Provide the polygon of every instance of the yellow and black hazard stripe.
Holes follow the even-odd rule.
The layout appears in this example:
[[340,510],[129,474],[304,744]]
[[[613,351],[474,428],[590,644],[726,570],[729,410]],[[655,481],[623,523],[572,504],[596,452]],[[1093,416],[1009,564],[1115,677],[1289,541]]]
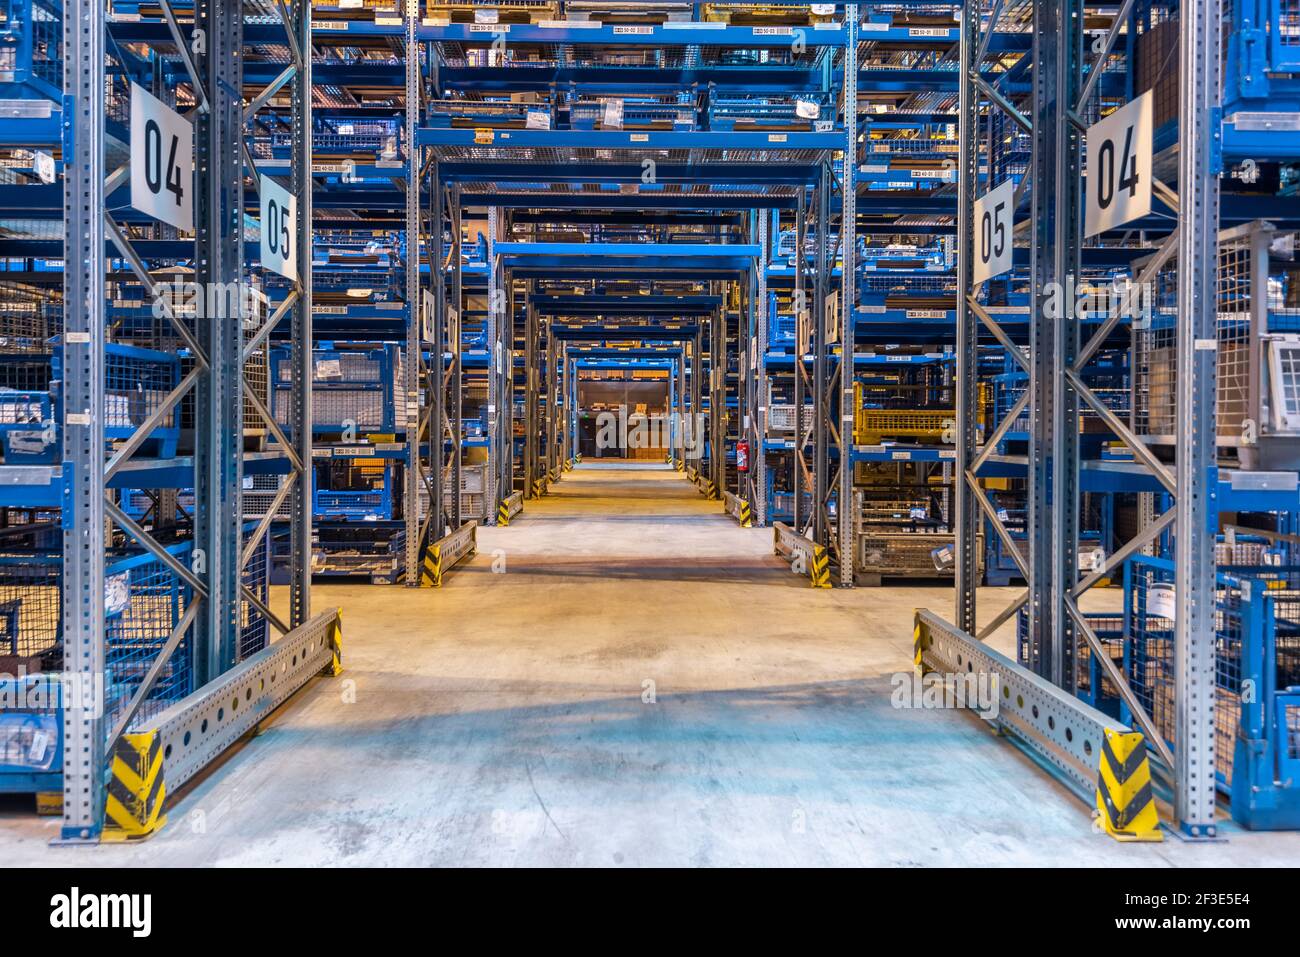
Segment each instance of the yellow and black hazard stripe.
[[550,469],[548,475],[550,482],[558,482],[560,479],[560,468],[556,467]]
[[442,573],[441,546],[435,543],[426,549],[421,570],[421,586],[426,587],[440,587],[442,583]]
[[342,610],[338,607],[334,621],[331,625],[329,635],[332,651],[331,662],[324,670],[324,674],[331,677],[336,677],[342,673],[341,655],[342,631]]
[[740,500],[738,509],[737,520],[742,527],[752,527],[752,515],[750,506],[748,502],[744,500]]
[[1151,775],[1144,736],[1138,732],[1122,732],[1106,729],[1100,753],[1096,803],[1105,832],[1121,842],[1158,842],[1164,840],[1159,825],[1159,817],[1152,790]]
[[707,486],[706,497],[711,500],[712,500],[717,498],[717,491],[715,483],[712,481],[708,481]]
[[123,734],[114,744],[107,792],[103,840],[115,842],[141,840],[150,836],[164,825],[166,819],[161,813],[166,794],[163,771],[163,760],[160,736],[157,731]]
[[499,503],[497,518],[497,524],[500,526],[508,526],[510,523],[510,512],[507,504],[504,500]]
[[830,561],[828,551],[824,546],[814,544],[813,549],[813,555],[809,572],[812,587],[821,588],[832,588],[830,578]]
[[539,498],[545,496],[548,492],[548,486],[545,478],[540,478],[533,481],[533,498]]

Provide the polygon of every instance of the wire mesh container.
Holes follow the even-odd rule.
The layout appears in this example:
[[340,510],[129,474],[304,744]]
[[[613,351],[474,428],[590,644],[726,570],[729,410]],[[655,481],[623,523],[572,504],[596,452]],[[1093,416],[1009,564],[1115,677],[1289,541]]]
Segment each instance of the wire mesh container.
[[[350,434],[358,436],[368,432],[389,433],[397,431],[403,363],[401,352],[396,345],[353,350],[319,349],[313,351],[312,406],[314,432]],[[277,422],[288,428],[292,385],[289,349],[278,348],[272,351],[271,360],[273,373],[274,413]]]
[[[193,598],[190,587],[153,553],[138,553],[107,562],[105,570],[105,708],[109,726],[130,701]],[[136,727],[193,691],[190,635],[186,635],[164,664],[150,692],[132,720]],[[192,545],[188,541],[169,546],[166,551],[182,563],[188,563]]]

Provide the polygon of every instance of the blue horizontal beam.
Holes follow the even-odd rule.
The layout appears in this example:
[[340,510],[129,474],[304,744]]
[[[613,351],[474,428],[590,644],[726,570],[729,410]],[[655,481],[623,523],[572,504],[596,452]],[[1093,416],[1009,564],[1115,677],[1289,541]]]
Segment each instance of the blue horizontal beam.
[[[495,162],[491,163],[446,161],[440,165],[440,172],[443,182],[546,183],[550,182],[624,184],[641,185],[648,170],[641,161],[629,162],[591,163]],[[653,169],[653,183],[646,185],[642,192],[653,192],[656,185],[679,184],[743,185],[760,187],[768,185],[811,186],[817,181],[820,166],[814,158],[800,163],[739,162],[729,163],[682,163],[658,162]]]
[[843,147],[843,134],[834,132],[788,132],[782,133],[703,131],[655,131],[635,132],[611,130],[548,130],[502,129],[490,130],[491,140],[487,142],[487,133],[469,129],[422,127],[416,133],[417,145],[434,147],[447,146],[532,150],[541,148],[634,150],[643,153],[648,150],[755,150],[834,150]]
[[604,314],[655,315],[659,314],[672,315],[705,314],[711,313],[721,305],[721,296],[623,296],[575,295],[555,296],[541,295],[531,298],[537,312],[544,315],[599,315]]
[[612,192],[596,196],[578,193],[568,195],[544,191],[516,192],[494,190],[480,193],[461,193],[462,208],[484,208],[492,206],[511,209],[561,210],[580,209],[695,210],[741,211],[755,209],[794,209],[796,197],[753,194],[729,196],[725,193],[684,194],[650,190],[624,194]]
[[711,258],[732,259],[738,257],[756,257],[762,252],[758,244],[670,244],[606,243],[499,242],[493,247],[497,254],[515,257],[558,257],[574,255],[588,257],[682,258]]
[[508,263],[513,277],[523,279],[576,279],[597,276],[627,276],[634,273],[639,279],[724,280],[732,279],[749,268],[750,260],[707,259],[701,265],[692,265],[689,256],[679,260],[622,257],[603,260],[583,256],[543,258],[522,264]]
[[709,88],[720,92],[783,95],[799,92],[815,93],[824,91],[826,78],[821,70],[791,66],[716,66],[682,67],[626,66],[565,66],[540,64],[497,67],[442,67],[436,75],[440,89],[473,92],[548,92],[558,87],[579,89],[586,95],[613,94],[670,94],[694,87]]
[[696,325],[682,325],[679,329],[660,325],[650,326],[628,326],[601,324],[565,324],[553,323],[550,330],[557,338],[567,340],[624,340],[681,341],[692,340],[700,328]]

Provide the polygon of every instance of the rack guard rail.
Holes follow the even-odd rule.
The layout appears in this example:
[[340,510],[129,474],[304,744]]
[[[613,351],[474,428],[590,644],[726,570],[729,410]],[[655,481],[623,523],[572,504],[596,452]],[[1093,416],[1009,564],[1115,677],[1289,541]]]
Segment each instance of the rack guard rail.
[[423,559],[421,571],[421,585],[425,587],[440,587],[445,573],[461,561],[477,552],[477,541],[476,537],[477,523],[472,520],[465,523],[461,527],[428,546]]
[[827,548],[797,533],[790,526],[777,521],[774,525],[774,553],[791,563],[792,572],[808,575],[812,587],[823,588],[830,588],[830,564]]
[[[1144,737],[991,648],[928,610],[917,610],[914,628],[915,665],[921,674],[934,673],[960,681],[991,681],[997,705],[981,715],[1002,731],[1013,736],[1039,757],[1073,792],[1096,807],[1104,832],[1121,841],[1162,841]],[[971,706],[970,694],[954,695],[955,704]]]
[[337,609],[318,615],[154,717],[146,729],[124,733],[113,745],[102,839],[110,843],[145,839],[158,831],[167,821],[162,812],[166,798],[204,769],[244,735],[252,731],[315,675],[334,676],[341,674],[341,611]]

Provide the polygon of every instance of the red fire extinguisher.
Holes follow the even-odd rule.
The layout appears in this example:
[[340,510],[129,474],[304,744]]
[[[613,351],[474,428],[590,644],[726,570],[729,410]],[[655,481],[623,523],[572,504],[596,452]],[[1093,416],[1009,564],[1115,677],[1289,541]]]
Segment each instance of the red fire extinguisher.
[[738,472],[747,472],[749,467],[749,443],[746,441],[739,441],[736,446],[736,466]]

